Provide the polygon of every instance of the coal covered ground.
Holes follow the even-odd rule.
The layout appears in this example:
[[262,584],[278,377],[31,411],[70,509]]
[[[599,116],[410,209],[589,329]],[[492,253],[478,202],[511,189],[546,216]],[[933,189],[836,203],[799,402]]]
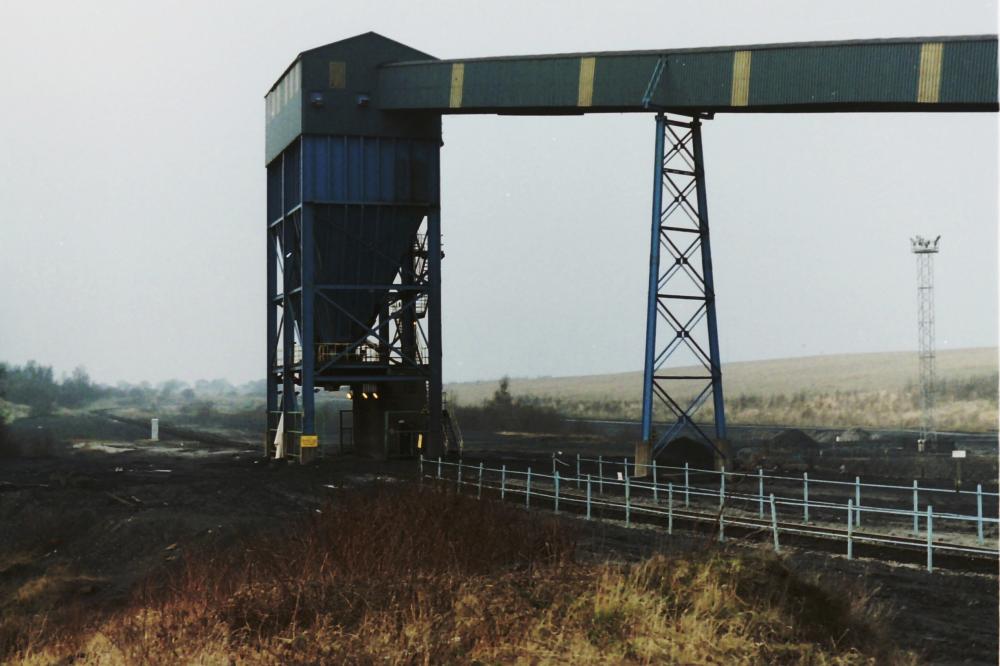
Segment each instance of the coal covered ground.
[[[331,456],[310,467],[262,460],[258,449],[244,445],[226,446],[173,441],[153,444],[138,439],[146,434],[118,423],[102,435],[102,441],[56,441],[41,455],[23,455],[0,462],[0,605],[36,603],[39,614],[58,603],[81,602],[98,613],[116,608],[146,578],[170,567],[182,553],[216,548],[259,533],[290,529],[298,518],[321,509],[343,487],[415,478],[418,463],[412,460],[380,462],[353,456]],[[929,663],[996,663],[998,614],[997,572],[972,574],[940,571],[929,574],[918,566],[829,555],[788,547],[781,556],[791,567],[837,588],[865,589],[886,610],[891,638],[904,647],[918,651]],[[661,528],[627,527],[616,521],[587,522],[569,515],[562,518],[580,532],[581,558],[632,560],[654,553],[727,548],[737,551],[767,547],[762,544],[732,541],[720,547],[709,531],[667,534]],[[498,436],[469,441],[477,455],[524,455],[544,463],[567,439],[536,441],[530,438]],[[32,583],[45,578],[52,582],[37,599],[25,599],[24,590],[44,589]],[[606,443],[584,438],[595,451]]]

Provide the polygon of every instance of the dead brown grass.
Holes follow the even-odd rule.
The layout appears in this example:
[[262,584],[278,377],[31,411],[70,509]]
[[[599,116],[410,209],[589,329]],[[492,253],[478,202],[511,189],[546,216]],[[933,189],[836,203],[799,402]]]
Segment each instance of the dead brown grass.
[[65,660],[85,664],[270,663],[432,664],[465,663],[643,663],[812,664],[905,663],[912,660],[888,647],[865,603],[856,596],[836,596],[796,576],[777,559],[712,552],[693,556],[655,557],[637,564],[583,564],[574,560],[575,534],[565,523],[488,500],[479,501],[438,490],[404,484],[346,493],[302,526],[215,553],[190,556],[174,570],[147,582],[126,609],[40,634],[26,630],[0,657],[26,664]]

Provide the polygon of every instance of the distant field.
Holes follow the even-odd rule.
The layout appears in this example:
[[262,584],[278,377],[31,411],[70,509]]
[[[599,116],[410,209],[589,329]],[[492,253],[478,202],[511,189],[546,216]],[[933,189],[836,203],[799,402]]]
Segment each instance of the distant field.
[[[858,425],[914,428],[919,422],[917,383],[917,358],[915,352],[878,353],[820,356],[724,364],[723,369],[728,410],[731,421],[747,423],[784,423],[790,425]],[[940,429],[989,430],[997,428],[997,393],[998,351],[996,347],[940,351],[936,365],[940,386],[938,420]],[[641,397],[641,372],[569,377],[511,378],[510,393],[553,406],[564,412],[582,416],[636,418],[639,413]],[[452,400],[460,404],[477,404],[490,397],[498,384],[494,380],[451,384],[446,387]]]

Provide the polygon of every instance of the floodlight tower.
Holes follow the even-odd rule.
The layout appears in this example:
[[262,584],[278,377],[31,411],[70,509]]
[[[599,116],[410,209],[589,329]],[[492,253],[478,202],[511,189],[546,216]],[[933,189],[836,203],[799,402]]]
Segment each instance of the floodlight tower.
[[933,417],[935,370],[935,314],[933,280],[933,256],[939,252],[940,235],[931,241],[918,235],[910,239],[912,253],[916,255],[917,263],[918,298],[918,346],[922,417],[918,450],[923,450],[927,443],[935,438]]

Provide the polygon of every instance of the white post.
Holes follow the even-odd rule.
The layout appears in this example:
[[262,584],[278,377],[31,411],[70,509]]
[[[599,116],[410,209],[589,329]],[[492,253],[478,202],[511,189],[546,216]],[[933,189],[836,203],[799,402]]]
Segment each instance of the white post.
[[652,464],[653,495],[654,503],[657,504],[659,503],[658,497],[657,476],[657,464],[655,459]]
[[623,462],[623,476],[624,478],[628,478],[629,474],[628,473],[628,458],[626,457]]
[[809,523],[809,509],[808,486],[808,473],[804,471],[803,476],[803,523]]
[[603,461],[602,456],[599,455],[598,460],[598,472],[599,494],[603,495]]
[[526,477],[525,504],[526,508],[530,508],[530,498],[531,476],[531,469],[532,468],[528,467]]
[[685,461],[684,470],[685,492],[685,508],[689,507],[689,463]]
[[673,486],[672,482],[668,482],[668,534],[672,534],[673,520]]
[[460,458],[457,465],[456,486],[456,491],[460,493],[461,492],[462,472],[462,459]]
[[557,470],[554,475],[554,512],[559,514],[559,500],[560,478]]
[[773,492],[770,495],[770,500],[771,520],[775,553],[776,552],[780,552],[777,522],[776,513],[775,498]]
[[759,492],[758,491],[759,500],[758,513],[758,517],[762,519],[764,512],[764,481],[762,468],[758,468]]
[[482,461],[479,466],[478,476],[477,499],[481,499],[482,493],[482,486],[483,478],[484,464]]
[[437,478],[440,479],[442,478],[442,459],[440,455],[437,460]]
[[719,499],[719,503],[720,511],[724,507],[725,499],[725,467],[721,466],[720,482]]
[[982,501],[982,485],[977,483],[977,534],[978,542],[980,545],[984,544],[983,506]]
[[419,457],[419,475],[421,483],[422,483],[423,475],[423,466],[424,458],[422,454],[420,454]]
[[586,517],[589,521],[591,518],[591,497],[592,493],[591,488],[591,475],[588,474],[586,484]]
[[724,509],[720,507],[719,516],[719,530],[718,539],[720,543],[725,541],[724,530]]
[[931,505],[928,505],[926,517],[927,523],[927,568],[928,572],[933,572],[933,509]]
[[856,527],[861,527],[861,490],[860,477],[856,475],[855,490],[855,500],[854,504],[855,508],[855,519],[854,523]]
[[581,464],[580,455],[579,452],[576,456],[576,488],[580,490],[581,484]]
[[847,559],[850,560],[853,558],[853,502],[849,498],[847,508]]
[[159,418],[151,418],[151,435],[150,437],[151,441],[159,441]]
[[630,527],[630,487],[629,478],[627,474],[623,476],[625,484],[625,509],[626,527]]
[[502,501],[505,497],[505,491],[506,471],[506,467],[504,463],[501,469],[501,490],[500,497]]
[[919,516],[918,481],[913,479],[913,532],[915,537],[919,537]]

